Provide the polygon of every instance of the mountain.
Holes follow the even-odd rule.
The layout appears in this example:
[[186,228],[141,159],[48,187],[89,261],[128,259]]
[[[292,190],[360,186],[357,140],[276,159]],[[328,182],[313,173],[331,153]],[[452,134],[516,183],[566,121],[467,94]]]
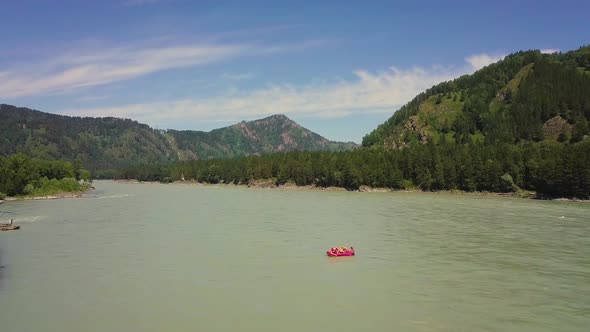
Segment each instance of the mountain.
[[46,113],[29,109],[6,105],[0,105],[0,155],[10,155],[16,153],[22,153],[30,157],[52,160],[58,159],[75,160],[81,161],[87,168],[93,171],[108,169],[140,162],[148,163],[165,162],[177,160],[177,156],[174,145],[159,132],[146,125],[128,119],[108,118],[93,118],[71,117]]
[[301,126],[284,115],[274,115],[266,118],[248,122],[244,121],[231,126],[213,130],[209,132],[168,130],[166,134],[173,138],[179,149],[186,154],[187,159],[204,159],[234,157],[300,150],[311,151],[340,151],[354,149],[357,145],[351,142],[347,143],[329,141],[325,138]]
[[478,143],[494,144],[500,142],[514,144],[525,141],[554,141],[564,143],[573,143],[581,141],[589,134],[590,110],[590,45],[565,53],[543,54],[538,51],[524,51],[515,53],[470,75],[466,75],[451,81],[441,83],[420,94],[399,110],[389,119],[363,138],[363,147],[382,146],[392,148],[402,148],[417,144],[453,142],[460,143]]
[[346,150],[357,146],[353,143],[332,142],[302,127],[283,115],[275,115],[261,120],[246,122],[208,132],[195,131],[157,130],[133,120],[108,117],[103,118],[73,117],[51,114],[24,108],[0,104],[0,156],[21,153],[35,158],[77,160],[90,170],[101,172],[134,164],[159,163],[196,159],[223,158],[299,150]]

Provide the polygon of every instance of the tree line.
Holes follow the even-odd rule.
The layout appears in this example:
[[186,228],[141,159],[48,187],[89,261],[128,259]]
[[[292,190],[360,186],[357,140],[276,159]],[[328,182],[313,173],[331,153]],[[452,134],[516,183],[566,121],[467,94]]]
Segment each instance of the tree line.
[[246,184],[258,180],[273,180],[278,185],[291,182],[301,186],[312,185],[323,187],[335,186],[357,191],[361,186],[380,187],[398,189],[418,188],[425,191],[452,190],[498,192],[513,192],[521,190],[535,191],[539,196],[590,198],[590,138],[574,144],[562,144],[555,142],[523,142],[519,144],[458,144],[451,142],[420,144],[401,150],[390,150],[376,147],[344,152],[295,152],[229,159],[191,161],[168,164],[145,164],[122,169],[116,177],[120,179],[136,179],[142,181],[172,182],[184,179],[213,184],[218,183]]
[[7,157],[0,157],[0,200],[7,196],[30,195],[48,195],[60,192],[69,192],[80,191],[86,188],[88,183],[92,181],[91,173],[82,167],[80,163],[76,163],[60,160],[50,160],[32,159],[22,154],[17,154]]

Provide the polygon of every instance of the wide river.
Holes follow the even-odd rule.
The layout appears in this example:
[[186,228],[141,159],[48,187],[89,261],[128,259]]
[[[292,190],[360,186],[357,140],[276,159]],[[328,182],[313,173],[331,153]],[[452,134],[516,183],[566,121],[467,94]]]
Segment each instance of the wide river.
[[[79,199],[10,202],[0,205],[0,219],[14,218],[21,230],[0,233],[0,330],[5,332],[68,331],[414,331],[587,331],[590,326],[590,204],[442,194],[324,192],[226,187],[95,182],[96,189]],[[328,258],[324,251],[336,245],[353,245],[358,253],[356,257]]]

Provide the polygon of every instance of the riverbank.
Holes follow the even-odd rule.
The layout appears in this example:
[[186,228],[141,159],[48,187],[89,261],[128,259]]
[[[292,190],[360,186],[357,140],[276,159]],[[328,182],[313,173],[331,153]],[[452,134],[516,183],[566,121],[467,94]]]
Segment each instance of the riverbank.
[[10,197],[5,197],[4,200],[0,200],[0,203],[7,202],[25,200],[48,200],[70,198],[80,198],[84,194],[90,191],[96,189],[92,186],[87,186],[89,187],[81,191],[71,192],[61,192],[49,194],[39,195],[26,195]]
[[253,181],[247,184],[221,183],[217,183],[215,184],[200,182],[193,180],[177,181],[166,183],[155,181],[144,181],[121,179],[112,180],[119,183],[140,184],[157,184],[180,185],[196,186],[219,187],[242,187],[264,189],[298,190],[305,191],[350,191],[340,187],[318,187],[313,185],[299,186],[293,183],[289,183],[277,185],[274,181]]
[[[259,189],[269,189],[311,191],[344,192],[344,191],[367,193],[413,193],[436,194],[443,194],[462,195],[484,197],[501,197],[520,198],[540,200],[548,200],[569,202],[590,203],[590,200],[579,199],[575,198],[560,198],[540,197],[535,192],[529,191],[525,191],[510,193],[482,192],[469,192],[457,190],[423,191],[419,189],[402,189],[376,188],[368,186],[361,186],[356,190],[350,190],[340,187],[320,187],[313,185],[298,186],[294,183],[277,184],[272,180],[258,180],[250,182],[246,184],[222,183],[213,184],[200,182],[193,180],[187,180],[183,181],[176,181],[168,183],[174,185],[213,186],[211,187],[243,187]],[[147,184],[154,183],[161,183],[157,182],[132,180],[123,180],[119,179],[113,181],[123,183]]]

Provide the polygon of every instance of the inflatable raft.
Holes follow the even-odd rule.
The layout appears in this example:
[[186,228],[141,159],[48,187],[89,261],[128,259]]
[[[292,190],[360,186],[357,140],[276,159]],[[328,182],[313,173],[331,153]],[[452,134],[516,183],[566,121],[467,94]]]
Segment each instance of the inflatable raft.
[[350,249],[343,247],[338,248],[334,247],[327,251],[326,254],[331,257],[353,256],[354,256],[355,252],[353,247],[351,245]]

